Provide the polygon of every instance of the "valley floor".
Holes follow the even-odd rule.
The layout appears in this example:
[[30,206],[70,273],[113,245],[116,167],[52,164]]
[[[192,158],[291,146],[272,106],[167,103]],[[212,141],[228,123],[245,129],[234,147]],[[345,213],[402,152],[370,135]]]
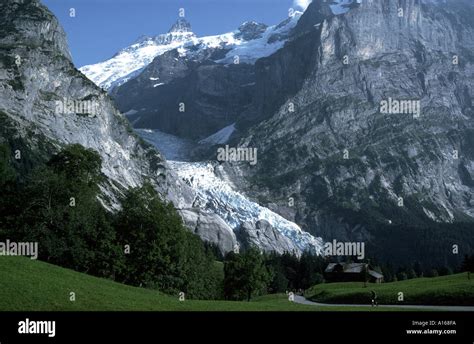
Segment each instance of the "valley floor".
[[[178,300],[178,295],[174,297],[156,291],[133,287],[94,277],[38,261],[34,261],[28,258],[0,256],[0,311],[372,311],[402,311],[411,309],[395,308],[364,308],[353,306],[319,306],[299,304],[288,300],[285,294],[269,295],[255,299],[250,302]],[[75,301],[70,301],[71,293],[75,293]]]
[[317,307],[353,307],[359,307],[363,310],[378,308],[382,310],[386,308],[399,308],[405,310],[430,311],[457,311],[455,312],[463,311],[474,312],[474,306],[438,306],[416,305],[380,305],[374,306],[367,304],[339,304],[335,305],[331,304],[326,304],[310,301],[303,297],[304,296],[295,295],[294,302],[299,304],[306,305],[311,305]]
[[[365,286],[363,282],[329,283],[325,283],[314,286],[305,292],[305,297],[309,300],[317,303],[336,304],[349,304],[353,305],[370,303],[372,290],[377,294],[378,303],[382,305],[392,305],[403,306],[410,305],[435,306],[439,307],[444,306],[451,306],[453,310],[468,310],[474,311],[474,278],[468,279],[467,273],[427,278],[418,278],[396,282],[376,284],[370,283]],[[457,306],[462,308],[456,309]]]

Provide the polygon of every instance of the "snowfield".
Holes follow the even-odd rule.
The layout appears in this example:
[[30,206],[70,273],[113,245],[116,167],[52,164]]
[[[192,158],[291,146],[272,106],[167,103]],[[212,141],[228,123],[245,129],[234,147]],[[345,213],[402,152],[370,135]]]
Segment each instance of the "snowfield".
[[[152,62],[155,57],[173,49],[180,47],[183,43],[181,39],[167,44],[158,44],[151,38],[142,42],[134,44],[127,48],[121,51],[112,58],[103,62],[82,67],[78,69],[97,85],[107,90],[111,89],[114,87],[119,86],[140,73],[142,69]],[[188,40],[190,36],[183,36],[182,40]]]

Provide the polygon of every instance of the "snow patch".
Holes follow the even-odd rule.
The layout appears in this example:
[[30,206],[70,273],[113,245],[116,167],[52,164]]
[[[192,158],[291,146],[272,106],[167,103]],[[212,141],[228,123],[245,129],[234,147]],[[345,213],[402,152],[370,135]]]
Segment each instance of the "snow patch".
[[294,0],[293,3],[293,7],[301,9],[303,11],[305,11],[309,5],[312,1],[313,0]]
[[155,129],[135,129],[136,132],[146,141],[154,146],[169,160],[184,161],[189,161],[188,157],[190,152],[196,145],[193,141],[180,138],[173,135],[168,134]]
[[131,109],[123,114],[126,116],[130,116],[135,114],[139,112],[138,111],[134,109]]
[[231,136],[235,130],[235,123],[232,124],[222,129],[206,138],[198,142],[201,144],[210,144],[212,145],[223,144],[227,143]]
[[334,4],[331,4],[330,7],[334,15],[339,15],[347,13],[350,9],[350,6],[355,3],[360,4],[362,3],[362,0],[333,0]]

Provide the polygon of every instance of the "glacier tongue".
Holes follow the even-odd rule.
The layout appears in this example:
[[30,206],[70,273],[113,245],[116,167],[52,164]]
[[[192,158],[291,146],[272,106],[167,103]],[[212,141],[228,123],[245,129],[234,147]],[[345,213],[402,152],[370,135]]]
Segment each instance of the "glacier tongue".
[[[215,162],[202,162],[168,161],[169,165],[179,177],[187,183],[197,194],[193,205],[208,213],[217,214],[234,232],[238,232],[244,225],[250,223],[255,224],[259,221],[265,220],[283,237],[288,239],[281,243],[273,243],[272,247],[278,247],[281,253],[288,249],[300,255],[305,249],[322,255],[323,243],[322,238],[317,238],[302,230],[299,226],[268,209],[250,200],[236,190],[232,183],[225,175],[222,166]],[[138,130],[137,132],[146,140],[157,147],[167,157],[171,157],[181,160],[178,156],[189,143],[184,141],[181,146],[178,138],[155,130]],[[257,242],[260,248],[268,247],[263,243]],[[272,240],[278,240],[276,234]]]
[[321,254],[323,243],[321,238],[316,238],[308,233],[303,231],[299,226],[266,208],[248,199],[243,195],[234,189],[230,183],[218,177],[215,171],[222,167],[210,162],[176,162],[170,161],[169,163],[177,175],[181,178],[197,192],[198,198],[196,201],[200,207],[217,214],[235,231],[239,229],[245,222],[255,223],[260,220],[265,220],[269,223],[279,232],[293,243],[298,253],[308,250]]

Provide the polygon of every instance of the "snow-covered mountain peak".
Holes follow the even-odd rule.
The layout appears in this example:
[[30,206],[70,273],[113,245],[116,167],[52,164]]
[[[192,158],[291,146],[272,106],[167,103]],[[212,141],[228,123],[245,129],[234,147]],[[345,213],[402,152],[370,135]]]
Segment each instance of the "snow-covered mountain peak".
[[173,25],[168,32],[169,33],[176,33],[174,32],[187,33],[192,32],[191,24],[185,19],[183,18],[179,18]]
[[80,71],[96,84],[105,89],[110,90],[123,84],[137,75],[157,57],[171,50],[178,49],[180,56],[192,59],[205,55],[200,53],[209,49],[222,49],[226,57],[213,61],[218,63],[227,64],[234,63],[236,55],[241,63],[253,64],[257,59],[268,56],[282,48],[302,14],[301,12],[294,12],[291,16],[278,25],[270,26],[252,21],[244,22],[237,30],[219,35],[198,38],[191,30],[191,25],[184,18],[179,18],[167,33],[153,37],[147,36],[142,36],[132,45],[122,50],[112,58],[106,61],[97,64],[81,67]]
[[168,33],[155,36],[141,36],[131,45],[125,48],[108,60],[95,64],[82,67],[80,71],[96,84],[104,89],[109,90],[124,83],[135,76],[157,56],[169,51],[180,47],[196,38],[195,34],[190,31],[190,24],[186,21],[178,19]]

